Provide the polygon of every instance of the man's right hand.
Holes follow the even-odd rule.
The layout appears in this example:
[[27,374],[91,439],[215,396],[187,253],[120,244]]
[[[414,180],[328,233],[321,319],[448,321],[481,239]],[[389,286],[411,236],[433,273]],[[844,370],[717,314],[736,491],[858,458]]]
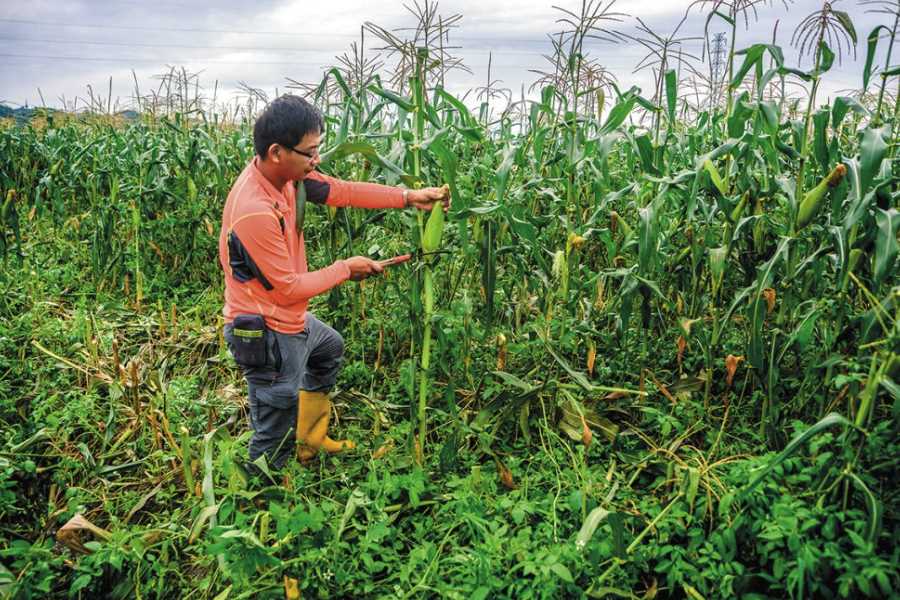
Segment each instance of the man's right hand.
[[350,279],[354,281],[360,281],[374,275],[381,274],[385,267],[373,260],[367,257],[361,256],[355,256],[344,260],[350,270]]

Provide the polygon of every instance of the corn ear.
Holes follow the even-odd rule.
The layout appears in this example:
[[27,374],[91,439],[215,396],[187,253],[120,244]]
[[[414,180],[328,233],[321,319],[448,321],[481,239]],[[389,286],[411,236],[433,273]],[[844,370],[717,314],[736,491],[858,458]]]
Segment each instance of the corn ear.
[[732,211],[730,216],[730,220],[735,223],[740,220],[748,204],[750,196],[750,192],[748,191],[743,194],[740,201]]
[[709,175],[710,179],[718,192],[725,197],[727,189],[725,183],[714,164],[708,159],[704,162],[703,166]]
[[847,170],[843,164],[839,164],[816,186],[807,193],[800,205],[798,212],[796,224],[797,230],[800,230],[811,222],[817,213],[829,189],[837,186],[846,174]]
[[436,202],[433,207],[425,228],[424,236],[422,242],[422,247],[425,252],[434,252],[440,248],[443,228],[444,224],[444,212],[442,203]]
[[615,234],[617,228],[621,227],[623,235],[623,238],[627,239],[632,236],[633,230],[623,218],[619,214],[617,211],[610,211],[611,229],[613,234]]

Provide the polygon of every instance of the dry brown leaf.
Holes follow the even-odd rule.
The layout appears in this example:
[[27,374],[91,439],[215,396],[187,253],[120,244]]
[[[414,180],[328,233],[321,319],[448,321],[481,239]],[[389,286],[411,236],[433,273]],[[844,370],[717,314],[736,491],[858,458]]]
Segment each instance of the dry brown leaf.
[[595,344],[592,339],[589,343],[586,365],[589,375],[593,375],[593,370],[595,365],[596,355],[597,352]]
[[585,244],[586,238],[577,234],[573,232],[568,235],[568,243],[573,249],[578,250]]
[[618,426],[606,418],[599,415],[593,408],[586,406],[579,407],[570,402],[562,405],[562,415],[557,425],[573,442],[584,441],[584,424],[591,428],[591,439],[593,439],[594,429],[598,430],[600,434],[612,442],[618,433]]
[[285,600],[300,600],[301,597],[300,593],[298,580],[284,575],[283,578],[285,594]]
[[593,438],[593,434],[583,415],[581,419],[583,432],[582,433],[582,442],[586,449],[590,447]]
[[700,319],[691,319],[683,318],[679,320],[679,324],[684,333],[685,336],[689,336],[693,325],[694,324],[700,321]]
[[389,452],[393,449],[395,444],[393,440],[390,440],[384,444],[374,451],[371,458],[377,460],[382,458]]
[[772,288],[765,288],[762,292],[763,295],[767,304],[767,315],[772,313],[775,307],[776,303],[776,291]]
[[516,484],[514,482],[513,477],[511,472],[503,463],[496,459],[497,470],[502,484],[508,489],[513,490],[517,488]]
[[111,533],[93,524],[85,518],[80,513],[75,515],[62,527],[57,532],[57,540],[62,543],[73,551],[85,554],[91,553],[82,543],[80,533],[85,530],[89,531],[98,537],[104,540],[110,539]]
[[683,357],[686,347],[686,341],[683,335],[680,335],[677,340],[676,344],[677,348],[677,362],[680,370],[682,366]]
[[422,465],[424,461],[423,451],[418,436],[414,436],[414,452],[416,461],[418,465]]
[[663,396],[667,398],[671,402],[674,404],[677,402],[675,398],[664,384],[648,369],[644,369],[642,372],[642,377],[644,373],[645,374],[649,375],[654,384]]
[[496,342],[498,350],[496,370],[502,371],[505,370],[507,357],[507,338],[503,333],[498,334]]
[[729,354],[725,360],[726,371],[727,373],[726,382],[729,387],[732,385],[734,376],[736,372],[738,365],[744,360],[744,356],[737,356]]

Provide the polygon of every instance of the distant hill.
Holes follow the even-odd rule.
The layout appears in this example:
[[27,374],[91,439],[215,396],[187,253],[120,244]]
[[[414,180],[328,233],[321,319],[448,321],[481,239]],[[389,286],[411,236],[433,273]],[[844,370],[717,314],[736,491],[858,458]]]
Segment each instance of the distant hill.
[[[4,104],[0,104],[0,118],[14,118],[19,125],[29,120],[34,114],[36,110],[34,107],[24,107],[14,108]],[[54,109],[48,109],[52,111]]]
[[0,118],[14,117],[18,120],[28,120],[33,114],[35,109],[31,107],[27,107],[13,108],[4,104],[0,104]]
[[[33,107],[24,107],[14,108],[4,104],[0,103],[0,118],[14,118],[20,124],[29,120],[38,109]],[[124,110],[116,114],[129,121],[138,119],[140,114],[133,110]],[[59,110],[51,108],[43,109],[41,110],[53,113],[60,112]]]

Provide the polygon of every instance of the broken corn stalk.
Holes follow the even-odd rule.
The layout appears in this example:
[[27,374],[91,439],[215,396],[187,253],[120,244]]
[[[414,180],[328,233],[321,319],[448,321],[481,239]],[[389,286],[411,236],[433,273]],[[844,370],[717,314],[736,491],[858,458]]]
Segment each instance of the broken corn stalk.
[[[423,339],[420,362],[420,378],[418,408],[419,431],[417,440],[418,444],[417,460],[421,463],[423,454],[426,431],[426,413],[430,359],[431,339],[431,323],[434,312],[434,284],[432,268],[427,262],[424,267],[423,284],[423,296],[424,316]],[[444,222],[444,208],[442,202],[436,202],[433,207],[422,237],[422,248],[424,252],[429,253],[437,251],[440,247]],[[449,186],[445,184],[443,188],[445,197],[449,196]]]

